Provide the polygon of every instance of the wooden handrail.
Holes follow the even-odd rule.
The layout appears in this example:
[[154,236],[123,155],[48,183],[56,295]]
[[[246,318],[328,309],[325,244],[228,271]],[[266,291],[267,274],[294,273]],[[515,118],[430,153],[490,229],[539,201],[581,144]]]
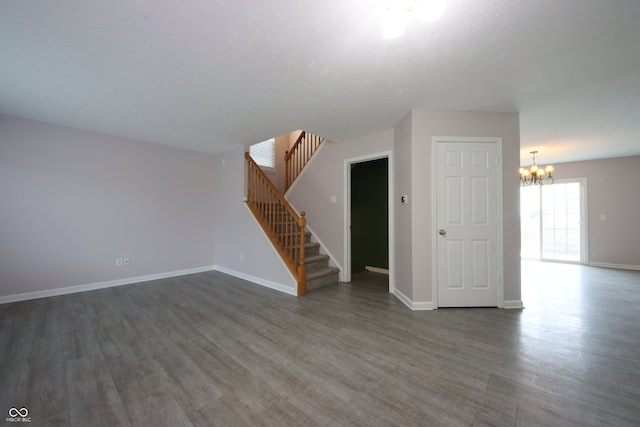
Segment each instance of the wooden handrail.
[[306,131],[302,131],[298,138],[289,151],[285,152],[285,161],[288,161],[296,150],[298,149],[305,137],[306,133]]
[[297,293],[300,297],[306,293],[305,240],[305,231],[307,222],[304,211],[299,215],[282,195],[256,162],[251,157],[247,151],[245,157],[248,163],[247,205],[250,209],[297,281]]
[[324,139],[323,138],[304,131],[302,132],[290,150],[285,153],[285,192],[287,191]]

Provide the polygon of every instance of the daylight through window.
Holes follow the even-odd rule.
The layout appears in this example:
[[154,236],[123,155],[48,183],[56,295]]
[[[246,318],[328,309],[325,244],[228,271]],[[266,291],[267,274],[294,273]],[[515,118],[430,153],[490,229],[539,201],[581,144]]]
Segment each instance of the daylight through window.
[[259,166],[266,168],[275,168],[275,142],[274,138],[271,138],[262,142],[254,144],[250,146],[250,155]]

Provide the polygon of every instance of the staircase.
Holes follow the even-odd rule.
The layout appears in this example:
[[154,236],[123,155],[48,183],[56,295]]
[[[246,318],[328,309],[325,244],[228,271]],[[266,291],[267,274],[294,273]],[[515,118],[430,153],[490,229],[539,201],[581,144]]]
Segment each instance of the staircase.
[[325,140],[323,138],[305,131],[302,131],[295,143],[292,145],[291,149],[285,152],[285,185],[284,192],[286,193],[297,177],[302,171],[320,145]]
[[[311,241],[311,233],[305,229],[305,254],[306,278],[307,290],[311,290],[329,284],[337,283],[339,279],[339,269],[329,266],[329,256],[320,253],[320,244]],[[324,139],[318,136],[305,131],[302,131],[297,140],[285,154],[285,194],[292,184],[309,161]]]
[[[339,278],[339,269],[329,265],[329,256],[320,252],[320,244],[313,241],[311,233],[306,227],[305,211],[298,214],[273,184],[267,176],[251,157],[249,153],[245,153],[245,157],[248,163],[248,174],[247,205],[252,212],[291,272],[297,280],[297,296],[303,296],[309,290],[313,290],[328,284],[337,283]],[[314,142],[313,152],[318,147],[315,141],[317,137],[311,138],[303,138]],[[297,142],[295,147],[305,147]],[[311,155],[305,155],[307,162]]]
[[[306,274],[306,290],[309,291],[330,284],[334,284],[338,282],[339,278],[339,269],[329,265],[330,259],[328,255],[321,253],[321,246],[319,243],[312,241],[312,234],[309,230],[305,229],[304,234],[304,263]],[[292,245],[292,240],[294,245],[298,239],[285,232],[286,226],[279,220],[286,215],[284,206],[277,206],[272,209],[278,210],[275,229],[278,237],[278,241],[282,242],[289,249]]]
[[305,259],[304,263],[306,268],[306,287],[308,291],[330,284],[334,284],[338,282],[339,278],[339,269],[329,265],[329,256],[325,254],[320,253],[320,244],[312,241],[310,232],[306,229],[304,244]]

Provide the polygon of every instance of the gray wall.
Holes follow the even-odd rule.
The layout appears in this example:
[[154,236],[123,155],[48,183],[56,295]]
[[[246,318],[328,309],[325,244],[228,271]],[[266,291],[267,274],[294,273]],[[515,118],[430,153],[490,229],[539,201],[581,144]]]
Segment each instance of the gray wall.
[[[565,163],[554,165],[556,169],[554,176],[559,179],[580,178],[587,177],[587,200],[588,206],[587,217],[588,223],[587,232],[589,264],[615,266],[640,269],[640,156]],[[601,215],[605,215],[607,220],[601,221]]]
[[[214,156],[148,143],[13,118],[3,117],[0,123],[0,296],[12,295],[115,280],[214,265],[214,171]],[[115,267],[115,257],[130,256],[131,264],[125,267]]]
[[[517,113],[494,113],[427,111],[415,110],[396,127],[395,144],[396,168],[396,199],[403,194],[409,194],[409,203],[405,205],[396,204],[396,247],[399,266],[396,287],[415,303],[433,303],[433,284],[432,245],[436,234],[432,227],[432,197],[431,193],[432,169],[432,136],[478,137],[502,137],[502,142],[504,259],[504,300],[510,305],[517,305],[521,302],[520,281],[520,258],[519,182],[514,172],[519,168],[519,119]],[[411,271],[412,292],[405,294],[407,271]]]
[[395,128],[394,136],[395,140],[394,149],[394,177],[395,199],[394,203],[395,215],[395,269],[391,272],[395,277],[395,289],[413,301],[414,289],[412,253],[413,239],[411,223],[413,219],[411,206],[412,200],[405,204],[398,203],[398,199],[403,195],[412,195],[412,170],[411,166],[412,156],[411,150],[413,134],[413,114],[408,114]]

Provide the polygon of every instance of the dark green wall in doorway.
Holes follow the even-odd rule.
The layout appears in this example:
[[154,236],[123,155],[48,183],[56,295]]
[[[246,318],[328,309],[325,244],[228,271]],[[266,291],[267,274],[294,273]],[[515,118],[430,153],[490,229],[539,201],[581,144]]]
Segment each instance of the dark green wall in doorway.
[[388,269],[388,252],[388,159],[384,158],[365,162],[353,164],[351,170],[351,265],[352,273],[356,273],[364,270],[366,266]]

